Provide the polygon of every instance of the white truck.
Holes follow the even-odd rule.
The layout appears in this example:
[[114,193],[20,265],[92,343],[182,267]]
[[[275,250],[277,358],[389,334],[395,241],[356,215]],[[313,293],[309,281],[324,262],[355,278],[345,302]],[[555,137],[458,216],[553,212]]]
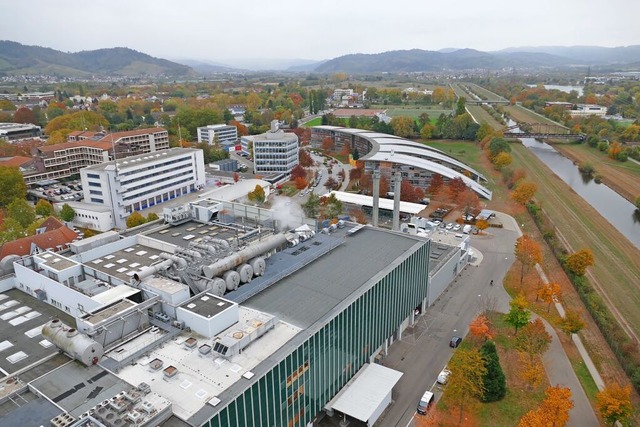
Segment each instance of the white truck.
[[465,234],[469,234],[471,232],[472,228],[472,226],[468,224],[467,224],[463,226],[462,232]]

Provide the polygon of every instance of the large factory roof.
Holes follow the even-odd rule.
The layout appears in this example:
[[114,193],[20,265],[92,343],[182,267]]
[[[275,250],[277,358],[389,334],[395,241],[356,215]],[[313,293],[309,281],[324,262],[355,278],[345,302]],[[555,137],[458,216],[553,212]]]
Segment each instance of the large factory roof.
[[[373,205],[373,197],[371,196],[357,194],[339,191],[333,191],[329,194],[334,194],[339,201],[350,204],[372,207]],[[416,215],[423,211],[428,206],[420,204],[400,201],[399,212]],[[379,207],[386,210],[393,211],[394,200],[383,198],[379,198]]]
[[388,270],[390,265],[400,257],[406,254],[412,247],[427,243],[409,236],[386,232],[365,226],[352,237],[347,237],[344,243],[297,272],[281,280],[264,291],[246,301],[244,305],[270,314],[301,328],[307,328],[330,313],[338,305],[372,279]]

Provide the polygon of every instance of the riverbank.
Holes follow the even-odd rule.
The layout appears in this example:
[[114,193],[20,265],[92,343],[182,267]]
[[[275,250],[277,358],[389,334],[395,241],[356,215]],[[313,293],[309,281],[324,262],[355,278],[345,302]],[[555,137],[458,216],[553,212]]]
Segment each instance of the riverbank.
[[589,163],[593,165],[597,174],[602,177],[602,183],[606,185],[621,196],[633,204],[640,193],[640,165],[630,162],[624,163],[610,159],[595,149],[583,145],[565,144],[553,144],[554,148],[563,155],[572,161],[577,164],[584,163]]

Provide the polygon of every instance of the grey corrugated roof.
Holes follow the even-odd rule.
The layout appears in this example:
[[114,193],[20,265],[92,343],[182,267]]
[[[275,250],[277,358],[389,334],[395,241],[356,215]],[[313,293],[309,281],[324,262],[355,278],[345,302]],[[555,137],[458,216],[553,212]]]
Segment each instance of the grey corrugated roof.
[[366,227],[349,238],[343,244],[297,272],[283,279],[278,283],[246,301],[244,305],[276,316],[282,320],[302,328],[307,328],[324,316],[373,277],[383,271],[394,261],[419,242],[411,237]]

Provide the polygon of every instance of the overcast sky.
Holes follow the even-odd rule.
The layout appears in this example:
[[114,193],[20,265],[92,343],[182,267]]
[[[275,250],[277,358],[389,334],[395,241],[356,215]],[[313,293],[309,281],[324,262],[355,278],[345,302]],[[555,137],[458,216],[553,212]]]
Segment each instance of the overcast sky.
[[444,0],[440,1],[420,0],[250,0],[238,1],[190,0],[175,1],[159,0],[61,0],[0,0],[0,39],[72,52],[122,46],[167,59],[191,59],[230,63],[239,58],[296,58],[320,60],[352,53],[376,53],[385,51],[416,48],[430,50],[454,47],[488,51],[520,46],[578,45],[619,46],[640,44],[640,0]]

